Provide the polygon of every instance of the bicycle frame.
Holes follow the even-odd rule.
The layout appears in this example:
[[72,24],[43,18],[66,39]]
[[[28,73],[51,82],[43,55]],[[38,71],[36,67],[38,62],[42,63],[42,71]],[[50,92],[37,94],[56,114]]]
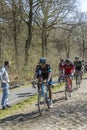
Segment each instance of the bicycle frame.
[[38,90],[38,110],[41,115],[43,115],[45,112],[48,106],[49,109],[50,108],[49,105],[48,97],[49,99],[48,95],[48,91],[47,82],[39,82],[34,84],[37,84]]
[[65,78],[66,83],[69,89],[70,89],[72,85],[72,81],[69,75],[66,75]]
[[65,75],[65,82],[66,80],[65,89],[65,97],[67,100],[68,96],[71,97],[71,93],[72,85],[72,81],[69,75]]
[[42,97],[45,93],[46,97],[48,94],[48,89],[46,85],[44,84],[46,83],[41,83],[43,84],[38,84],[38,92],[41,92]]

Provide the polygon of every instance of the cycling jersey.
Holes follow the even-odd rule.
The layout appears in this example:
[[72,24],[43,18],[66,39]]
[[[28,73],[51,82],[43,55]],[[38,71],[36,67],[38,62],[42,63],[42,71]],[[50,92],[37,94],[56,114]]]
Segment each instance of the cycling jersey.
[[62,70],[64,67],[64,62],[60,62],[62,63],[59,63],[59,70]]
[[87,65],[85,65],[85,69],[87,72]]
[[49,72],[52,72],[51,67],[49,64],[46,64],[45,68],[42,68],[40,64],[39,63],[36,67],[37,79],[40,75],[43,79],[43,80],[48,79],[48,76]]
[[69,65],[65,64],[64,67],[64,74],[67,75],[71,75],[73,72],[75,67],[72,63]]
[[81,70],[82,66],[82,62],[80,61],[74,61],[75,69],[76,70]]

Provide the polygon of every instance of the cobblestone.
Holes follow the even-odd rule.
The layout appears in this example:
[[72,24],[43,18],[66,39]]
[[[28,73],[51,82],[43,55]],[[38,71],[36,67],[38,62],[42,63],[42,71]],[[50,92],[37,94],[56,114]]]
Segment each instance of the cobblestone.
[[87,130],[87,86],[87,79],[83,79],[83,83],[81,84],[81,88],[77,89],[79,90],[75,90],[72,92],[72,96],[66,101],[64,98],[64,92],[60,93],[59,92],[54,94],[53,95],[53,103],[54,107],[45,113],[46,114],[42,116],[41,117],[37,111],[37,105],[35,104],[28,108],[27,111],[25,109],[22,114],[21,112],[20,114],[13,117],[9,117],[7,121],[0,124],[0,130]]

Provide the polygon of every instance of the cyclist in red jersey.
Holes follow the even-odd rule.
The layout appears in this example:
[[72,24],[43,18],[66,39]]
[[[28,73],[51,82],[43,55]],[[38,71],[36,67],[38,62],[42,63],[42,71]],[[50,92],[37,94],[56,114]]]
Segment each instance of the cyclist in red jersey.
[[60,62],[58,67],[60,72],[61,70],[62,72],[64,64],[64,60],[62,59],[60,59]]
[[75,68],[74,64],[72,63],[70,59],[67,59],[63,69],[64,72],[63,72],[66,77],[67,74],[70,78],[71,85],[72,87],[72,81],[71,76],[74,72]]
[[66,75],[70,75],[74,73],[75,67],[73,63],[72,63],[70,59],[67,59],[64,66],[63,65],[64,74]]

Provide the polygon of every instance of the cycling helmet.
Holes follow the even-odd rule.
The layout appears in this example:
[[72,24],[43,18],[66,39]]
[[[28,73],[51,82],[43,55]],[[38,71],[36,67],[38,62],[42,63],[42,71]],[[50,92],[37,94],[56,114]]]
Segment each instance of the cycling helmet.
[[75,57],[75,59],[79,59],[79,57]]
[[81,61],[84,63],[84,60]]
[[46,63],[46,59],[47,58],[44,57],[40,58],[39,63],[44,64],[42,63]]
[[71,59],[67,58],[66,61],[66,63],[70,63],[71,61]]
[[65,60],[61,59],[61,63],[62,62]]

